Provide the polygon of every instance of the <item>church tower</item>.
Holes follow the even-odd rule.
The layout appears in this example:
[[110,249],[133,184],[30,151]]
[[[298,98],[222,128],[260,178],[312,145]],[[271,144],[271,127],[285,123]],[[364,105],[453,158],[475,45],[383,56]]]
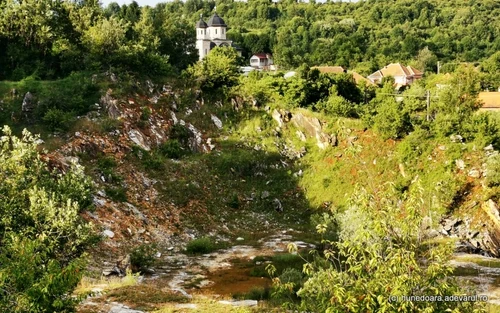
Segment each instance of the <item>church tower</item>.
[[241,49],[235,46],[231,40],[226,39],[227,26],[223,19],[216,13],[208,20],[208,23],[205,22],[201,16],[199,20],[196,25],[196,34],[197,38],[196,45],[199,55],[200,62],[210,51],[212,49],[219,46],[222,47],[231,47],[235,48],[241,57]]
[[207,55],[210,50],[210,40],[208,34],[208,27],[207,23],[203,20],[202,16],[200,16],[200,20],[197,22],[196,27],[196,32],[197,36],[196,47],[198,51],[199,55],[199,60],[201,60]]

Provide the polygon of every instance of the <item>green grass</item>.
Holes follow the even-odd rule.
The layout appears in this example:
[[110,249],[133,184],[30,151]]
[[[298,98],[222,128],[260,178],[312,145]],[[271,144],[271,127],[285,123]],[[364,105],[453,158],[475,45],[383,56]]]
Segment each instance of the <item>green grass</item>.
[[189,242],[186,247],[186,253],[194,255],[195,254],[203,254],[210,253],[216,250],[217,249],[217,245],[215,243],[211,238],[207,237],[200,237],[202,238],[195,239]]

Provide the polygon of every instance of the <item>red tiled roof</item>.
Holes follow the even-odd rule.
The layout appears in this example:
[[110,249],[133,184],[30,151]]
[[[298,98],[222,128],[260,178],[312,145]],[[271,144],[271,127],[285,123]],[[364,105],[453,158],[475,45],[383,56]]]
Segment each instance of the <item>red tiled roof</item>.
[[483,103],[482,108],[499,108],[500,110],[500,92],[480,92],[478,95],[478,101],[479,99]]
[[255,54],[251,57],[258,57],[260,59],[266,59],[271,58],[271,55],[270,54],[262,53],[259,53]]
[[313,66],[315,67],[311,67],[311,69],[317,69],[322,73],[344,73],[347,71],[341,66]]

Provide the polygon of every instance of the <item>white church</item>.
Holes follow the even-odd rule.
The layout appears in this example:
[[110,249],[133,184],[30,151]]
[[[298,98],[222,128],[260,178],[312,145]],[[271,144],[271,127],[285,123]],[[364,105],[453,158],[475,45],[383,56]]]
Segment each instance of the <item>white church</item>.
[[233,43],[231,40],[226,39],[227,26],[222,18],[217,15],[219,14],[215,13],[208,21],[208,23],[205,22],[201,16],[200,20],[199,20],[196,25],[197,38],[196,45],[199,55],[199,60],[202,60],[210,51],[212,49],[218,46],[224,47],[225,46],[229,47],[233,47],[237,50],[239,55],[241,55],[241,49],[235,45]]

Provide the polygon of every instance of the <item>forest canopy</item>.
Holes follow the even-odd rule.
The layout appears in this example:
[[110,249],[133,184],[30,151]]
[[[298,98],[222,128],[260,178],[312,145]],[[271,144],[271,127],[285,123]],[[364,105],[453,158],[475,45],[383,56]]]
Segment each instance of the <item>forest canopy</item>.
[[[242,47],[246,58],[257,52],[272,52],[276,63],[283,68],[295,68],[305,63],[309,65],[341,65],[367,74],[391,62],[406,62],[411,60],[423,70],[435,70],[438,59],[449,66],[459,62],[479,62],[489,58],[493,61],[499,58],[493,56],[500,48],[500,3],[494,0],[474,1],[450,0],[403,0],[395,1],[367,0],[354,3],[329,1],[322,3],[314,1],[308,2],[251,0],[244,2],[229,0],[212,1],[192,0],[162,3],[152,7],[140,7],[135,1],[128,5],[111,4],[104,8],[96,1],[26,0],[21,2],[13,0],[1,0],[0,5],[0,52],[0,79],[18,80],[28,75],[36,74],[42,78],[64,77],[73,71],[116,68],[155,75],[162,75],[183,70],[198,60],[195,44],[195,24],[201,15],[210,16],[215,8],[229,26],[228,37]],[[491,71],[496,66],[487,62],[487,70]]]

